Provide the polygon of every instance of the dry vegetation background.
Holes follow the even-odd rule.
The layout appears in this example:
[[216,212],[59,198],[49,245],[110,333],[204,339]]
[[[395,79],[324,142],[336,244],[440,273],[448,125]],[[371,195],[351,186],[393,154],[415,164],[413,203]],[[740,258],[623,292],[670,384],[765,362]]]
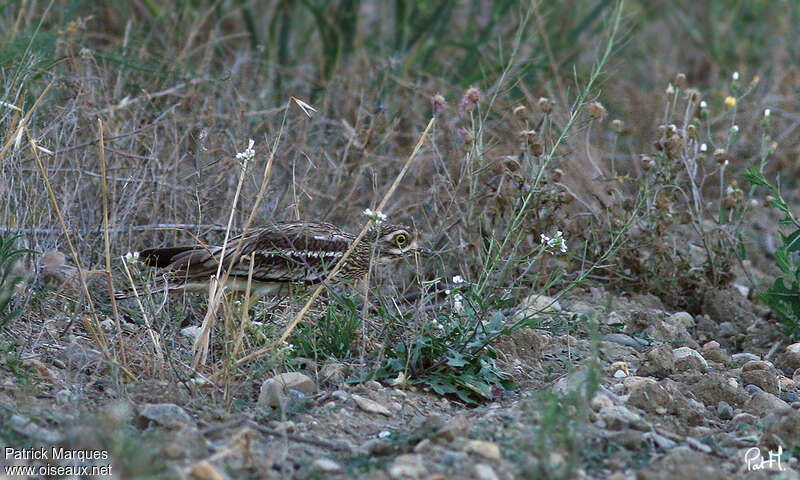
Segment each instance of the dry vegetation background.
[[[747,1],[672,2],[584,0],[560,2],[482,1],[199,1],[47,2],[32,0],[0,3],[0,227],[5,238],[19,232],[17,246],[32,249],[18,268],[26,279],[12,303],[22,314],[6,325],[5,362],[35,348],[35,326],[63,317],[61,328],[82,329],[95,309],[99,319],[116,318],[102,273],[87,274],[93,308],[79,286],[47,285],[51,270],[68,272],[74,260],[45,182],[49,182],[79,262],[85,270],[105,270],[104,202],[108,203],[108,249],[116,288],[128,287],[119,257],[143,248],[202,240],[221,243],[242,168],[237,156],[253,138],[256,153],[233,211],[234,229],[243,226],[259,192],[263,169],[276,145],[270,180],[257,213],[257,223],[296,218],[327,220],[356,233],[366,220],[360,212],[376,206],[400,171],[431,117],[437,121],[385,211],[392,223],[412,225],[435,257],[375,273],[370,296],[378,307],[367,320],[372,329],[344,329],[343,337],[359,344],[348,359],[364,373],[364,354],[402,338],[411,346],[436,337],[425,325],[454,303],[443,295],[457,274],[466,279],[470,318],[480,323],[537,292],[549,295],[596,286],[627,294],[652,293],[671,309],[703,314],[704,292],[744,278],[752,293],[772,282],[779,216],[764,205],[765,189],[756,189],[741,175],[749,165],[758,165],[771,182],[778,174],[786,202],[796,205],[800,115],[800,8],[793,2]],[[168,350],[179,325],[198,324],[204,316],[204,298],[173,300],[166,309],[159,299],[148,299],[144,311],[123,302],[119,308],[124,322],[152,322]],[[137,372],[139,380],[184,378],[190,358],[171,359],[172,370],[154,362],[152,336],[115,336],[109,348],[118,363]],[[241,379],[285,365],[286,357],[271,358],[237,373],[230,361],[242,352],[219,346],[212,358],[227,380],[220,401],[226,405],[252,387]],[[440,367],[449,350],[424,347],[413,374],[423,376]],[[570,250],[566,255],[542,255],[539,235],[562,231]],[[449,386],[475,402],[492,398],[490,390],[469,391],[463,378],[448,372]],[[281,330],[276,327],[246,345],[253,349],[269,344]],[[504,382],[482,370],[481,385],[499,388]],[[291,98],[309,103],[317,110],[309,118]],[[461,326],[453,342],[467,344],[470,330]],[[41,255],[53,249],[67,253],[65,259]],[[503,332],[489,329],[487,343]],[[392,350],[376,361],[403,355]],[[128,348],[127,364],[115,356]],[[231,306],[220,315],[238,317]]]

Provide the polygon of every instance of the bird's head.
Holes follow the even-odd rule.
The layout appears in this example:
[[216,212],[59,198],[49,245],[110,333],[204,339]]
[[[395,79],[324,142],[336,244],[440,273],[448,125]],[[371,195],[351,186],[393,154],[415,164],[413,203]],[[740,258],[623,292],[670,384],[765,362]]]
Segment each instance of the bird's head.
[[377,251],[377,259],[379,263],[387,263],[407,255],[418,253],[425,255],[431,253],[428,249],[420,247],[418,245],[416,232],[410,228],[405,226],[385,224],[381,224],[373,227],[374,237],[372,237],[376,243]]

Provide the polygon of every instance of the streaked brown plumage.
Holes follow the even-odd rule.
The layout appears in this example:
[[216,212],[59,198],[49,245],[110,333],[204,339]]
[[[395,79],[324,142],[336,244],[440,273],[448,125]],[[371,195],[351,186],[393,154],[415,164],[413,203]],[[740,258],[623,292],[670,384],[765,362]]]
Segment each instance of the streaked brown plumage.
[[[167,284],[161,286],[169,291],[182,290],[202,290],[207,288],[211,276],[217,274],[218,262],[222,261],[222,268],[231,271],[226,285],[229,289],[242,291],[246,288],[252,258],[252,290],[256,296],[285,292],[291,285],[305,285],[321,283],[357,237],[330,223],[313,221],[283,221],[249,230],[245,235],[230,239],[222,257],[222,247],[197,245],[150,249],[140,252],[139,258],[147,264],[162,269]],[[378,225],[373,227],[358,245],[336,276],[335,280],[361,278],[367,273],[374,247],[375,257],[371,260],[378,264],[384,264],[415,252],[425,252],[417,244],[414,232],[408,227],[393,225]]]

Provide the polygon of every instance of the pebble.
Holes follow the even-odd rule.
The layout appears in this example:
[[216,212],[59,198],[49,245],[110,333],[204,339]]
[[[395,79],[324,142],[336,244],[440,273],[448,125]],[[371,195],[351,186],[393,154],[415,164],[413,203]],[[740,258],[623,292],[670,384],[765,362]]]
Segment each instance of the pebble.
[[718,404],[716,409],[718,417],[723,420],[729,420],[733,418],[733,409],[728,403],[724,401],[720,401]]
[[603,340],[609,342],[615,343],[631,347],[637,349],[641,349],[646,346],[644,343],[630,336],[625,334],[615,333],[610,333],[603,336]]
[[476,477],[480,480],[499,480],[499,479],[493,468],[489,465],[480,463],[475,465],[475,471]]
[[340,465],[334,461],[330,459],[326,458],[319,458],[312,463],[312,468],[324,473],[332,474],[341,473],[342,469]]
[[286,395],[289,394],[296,398],[301,398],[307,394],[313,394],[316,390],[316,386],[313,380],[306,375],[299,372],[286,372],[275,376],[264,381],[261,387],[258,402],[271,407],[277,407],[281,405]]
[[375,401],[365,397],[355,394],[353,394],[352,397],[360,409],[368,413],[380,414],[387,416],[391,416],[391,412],[386,407]]
[[689,347],[680,347],[673,350],[673,359],[675,363],[675,368],[680,371],[691,370],[704,371],[708,368],[708,364],[704,357],[697,351]]
[[498,446],[491,442],[480,440],[471,440],[466,443],[465,450],[468,453],[475,453],[485,458],[497,460],[501,458],[500,450]]
[[747,384],[749,385],[745,385],[744,389],[749,393],[753,394],[754,393],[762,393],[764,392],[761,388],[756,385],[752,384]]

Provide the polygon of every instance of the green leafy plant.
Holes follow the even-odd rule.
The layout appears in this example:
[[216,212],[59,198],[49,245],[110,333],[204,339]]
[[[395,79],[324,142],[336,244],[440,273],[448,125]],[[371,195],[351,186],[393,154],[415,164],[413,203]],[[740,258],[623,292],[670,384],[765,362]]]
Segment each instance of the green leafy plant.
[[763,174],[763,169],[753,165],[744,174],[745,178],[754,186],[766,187],[772,193],[768,198],[769,204],[785,215],[779,222],[782,226],[793,228],[793,232],[788,235],[781,234],[782,244],[775,253],[776,265],[780,269],[781,274],[768,289],[758,293],[757,298],[769,307],[779,320],[787,327],[788,333],[794,337],[800,336],[800,257],[798,253],[800,249],[800,222],[790,210],[782,196],[779,185],[768,182]]
[[[495,365],[497,354],[490,341],[500,335],[510,333],[498,301],[488,300],[479,295],[475,285],[466,285],[461,288],[454,288],[448,295],[452,303],[443,305],[433,314],[434,319],[426,323],[420,332],[386,350],[387,358],[375,374],[379,378],[403,379],[409,383],[427,388],[441,395],[452,395],[469,404],[473,404],[492,399],[505,391],[516,388],[510,378]],[[396,322],[406,325],[411,320],[407,318],[394,318]],[[532,320],[514,328],[531,324]]]
[[324,315],[315,322],[299,324],[294,333],[294,342],[297,355],[305,357],[318,358],[328,358],[345,359],[351,355],[353,345],[361,325],[361,321],[354,299],[342,297],[335,302],[329,304]]
[[13,296],[17,286],[23,279],[15,269],[15,263],[20,256],[25,253],[32,252],[28,249],[20,249],[15,247],[14,243],[19,238],[20,234],[15,234],[4,238],[0,235],[0,329],[2,329],[8,321],[18,316],[22,311],[19,309],[10,308]]

